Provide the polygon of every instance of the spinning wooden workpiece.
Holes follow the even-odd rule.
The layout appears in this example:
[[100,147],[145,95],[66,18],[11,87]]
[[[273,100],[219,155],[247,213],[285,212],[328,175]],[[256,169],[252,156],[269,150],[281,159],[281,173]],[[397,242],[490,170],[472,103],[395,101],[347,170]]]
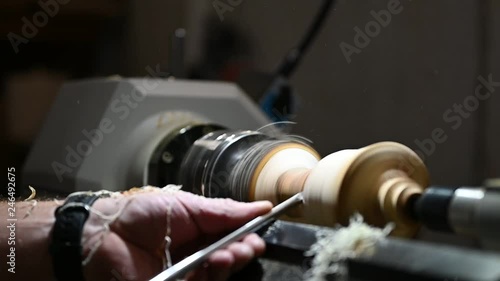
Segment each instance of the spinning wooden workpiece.
[[[241,200],[269,200],[276,205],[270,213],[253,220],[208,247],[197,252],[159,274],[150,281],[173,280],[182,276],[203,262],[210,254],[262,226],[278,215],[295,206],[294,210],[288,212],[288,216],[292,219],[320,225],[333,226],[338,223],[347,223],[351,215],[357,212],[364,216],[367,222],[379,226],[392,222],[396,224],[392,235],[407,236],[415,235],[418,224],[410,217],[408,209],[413,205],[410,201],[421,193],[428,183],[427,169],[415,153],[403,145],[391,142],[382,142],[355,150],[345,150],[334,153],[320,160],[317,152],[303,143],[284,140],[262,140],[257,133],[245,132],[241,134],[210,134],[200,141],[196,142],[184,162],[191,165],[195,172],[192,182],[197,182],[197,178],[203,182],[201,192],[205,195],[213,195],[217,196],[216,192]],[[217,174],[225,170],[217,170],[218,162],[225,163],[224,167],[230,169],[230,173],[224,173],[226,180],[224,185],[217,184]],[[239,142],[234,139],[245,139],[245,136],[258,142]],[[186,181],[189,189],[197,186]],[[188,178],[186,173],[180,177]]]
[[395,225],[392,235],[409,237],[414,235],[418,229],[418,223],[411,216],[412,201],[416,199],[428,185],[428,173],[425,166],[417,155],[406,146],[392,142],[380,142],[363,148],[344,150],[331,154],[320,160],[319,154],[307,145],[296,143],[290,143],[277,146],[262,158],[254,170],[249,189],[249,200],[268,200],[277,204],[299,192],[303,193],[305,204],[287,215],[290,219],[319,225],[333,226],[337,224],[347,224],[351,216],[357,212],[361,214],[367,223],[381,227],[392,221]]
[[229,197],[239,201],[269,200],[275,205],[300,192],[304,195],[304,204],[288,213],[288,219],[313,224],[329,226],[348,223],[351,216],[357,212],[363,216],[366,222],[375,226],[382,227],[391,222],[396,225],[392,235],[405,236],[413,236],[418,228],[417,220],[413,218],[414,202],[428,185],[428,174],[425,166],[417,154],[404,145],[393,142],[381,142],[358,149],[349,149],[336,152],[321,159],[318,153],[308,145],[293,137],[275,138],[256,131],[217,131],[206,135],[193,143],[181,166],[180,181],[184,190],[210,197]]

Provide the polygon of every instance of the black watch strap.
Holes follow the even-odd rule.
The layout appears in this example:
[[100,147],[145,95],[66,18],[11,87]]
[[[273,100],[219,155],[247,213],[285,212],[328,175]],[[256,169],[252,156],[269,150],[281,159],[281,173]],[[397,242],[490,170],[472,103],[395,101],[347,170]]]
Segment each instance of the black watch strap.
[[89,216],[90,207],[100,196],[100,194],[94,193],[82,193],[68,196],[64,204],[56,209],[55,214],[56,220],[52,232],[52,241],[50,247],[50,252],[52,256],[53,271],[57,281],[73,280],[78,281],[85,281],[82,266],[82,257],[83,253],[81,244],[83,228],[85,223]]

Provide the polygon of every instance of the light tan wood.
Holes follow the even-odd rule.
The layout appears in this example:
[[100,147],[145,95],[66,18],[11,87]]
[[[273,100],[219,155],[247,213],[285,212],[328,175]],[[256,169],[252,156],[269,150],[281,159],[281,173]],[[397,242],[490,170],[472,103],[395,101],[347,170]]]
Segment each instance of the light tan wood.
[[[279,202],[282,202],[291,197],[291,195],[296,194],[302,191],[304,184],[310,173],[311,169],[301,168],[297,168],[288,171],[283,174],[278,178],[277,187],[277,193]],[[297,218],[303,216],[303,205],[299,205],[299,206],[288,212],[287,213],[288,216]]]
[[[269,152],[260,162],[257,167],[254,171],[250,182],[249,191],[249,195],[250,201],[263,200],[268,200],[274,203],[277,203],[277,196],[264,196],[256,197],[257,184],[258,180],[261,175],[264,168],[273,157],[280,152],[291,149],[298,149],[302,150],[306,152],[314,158],[318,160],[322,157],[318,154],[315,150],[308,146],[304,144],[298,143],[286,143],[276,147]],[[271,187],[267,186],[260,188],[260,191],[268,194],[271,189],[274,195],[276,194],[274,190],[276,185],[274,185]],[[303,167],[303,165],[300,165],[295,168]]]
[[390,222],[396,223],[393,235],[406,237],[415,235],[418,228],[418,223],[410,217],[407,208],[408,199],[422,193],[423,189],[427,187],[429,182],[427,169],[418,156],[410,149],[400,144],[392,142],[382,142],[365,147],[362,151],[350,165],[342,184],[339,197],[339,207],[338,214],[340,223],[346,224],[353,212],[360,212],[368,223],[381,227]]
[[[392,235],[410,237],[416,234],[419,225],[410,215],[409,208],[412,200],[421,194],[424,188],[428,186],[428,172],[422,161],[412,150],[405,146],[394,142],[381,142],[360,149],[344,150],[329,155],[319,161],[316,166],[310,169],[297,167],[281,173],[279,177],[275,175],[260,175],[257,170],[256,177],[275,177],[268,181],[260,179],[261,185],[257,184],[253,187],[265,196],[255,196],[254,200],[268,200],[273,197],[273,203],[281,202],[299,192],[303,192],[305,200],[303,207],[288,214],[290,219],[319,225],[334,226],[338,224],[347,224],[351,216],[356,213],[360,213],[368,224],[382,227],[391,222],[395,225]],[[273,163],[277,168],[280,163]],[[272,155],[265,160],[270,161]]]

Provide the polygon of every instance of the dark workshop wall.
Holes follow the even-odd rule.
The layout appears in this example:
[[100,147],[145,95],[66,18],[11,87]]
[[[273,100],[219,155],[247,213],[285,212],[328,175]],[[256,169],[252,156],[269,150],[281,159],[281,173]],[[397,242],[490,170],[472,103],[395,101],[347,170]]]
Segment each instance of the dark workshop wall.
[[154,68],[158,65],[163,69],[167,69],[170,44],[170,39],[175,29],[183,26],[184,18],[186,14],[184,1],[167,1],[145,0],[137,1],[129,0],[129,9],[127,14],[128,22],[125,38],[122,42],[122,46],[126,55],[124,58],[125,63],[122,73],[127,76],[143,76],[147,75],[146,67],[150,66]]
[[[400,0],[399,14],[393,14],[389,23],[372,39],[368,45],[350,57],[352,61],[348,63],[339,46],[342,41],[354,46],[355,27],[365,28],[366,24],[374,19],[371,11],[388,10],[389,0],[379,1],[362,1],[347,0],[338,2],[326,25],[298,71],[291,80],[302,101],[302,107],[297,117],[296,132],[312,139],[316,148],[323,154],[346,148],[353,148],[384,140],[398,141],[422,152],[431,172],[434,183],[447,184],[470,184],[479,183],[484,175],[492,176],[499,171],[499,132],[498,97],[490,98],[479,103],[478,108],[461,116],[453,111],[454,104],[461,104],[475,92],[475,88],[480,82],[477,76],[491,74],[500,81],[500,67],[497,53],[492,46],[487,54],[485,45],[494,32],[490,29],[485,33],[483,21],[494,12],[498,15],[500,8],[497,2],[485,12],[484,5],[489,5],[488,0],[444,1],[423,0],[419,1]],[[265,71],[273,70],[284,52],[297,41],[315,13],[320,1],[307,1],[297,0],[283,1],[256,0],[244,1],[230,12],[225,13],[224,22],[237,25],[249,31],[257,48],[255,57],[258,68]],[[214,8],[208,3],[206,7],[198,9],[215,14]],[[434,133],[441,143],[428,144]],[[427,152],[418,146],[418,141],[427,143]],[[499,32],[495,32],[494,42],[498,50]],[[485,65],[486,60],[497,64],[489,69]],[[191,22],[200,19],[191,17]]]
[[[500,177],[500,90],[498,87],[492,96],[488,111],[488,137],[489,159],[489,176],[494,177]],[[489,34],[491,39],[489,47],[488,61],[490,64],[491,73],[496,77],[496,81],[500,80],[500,1],[491,0],[490,3],[491,8],[489,21],[490,25]]]

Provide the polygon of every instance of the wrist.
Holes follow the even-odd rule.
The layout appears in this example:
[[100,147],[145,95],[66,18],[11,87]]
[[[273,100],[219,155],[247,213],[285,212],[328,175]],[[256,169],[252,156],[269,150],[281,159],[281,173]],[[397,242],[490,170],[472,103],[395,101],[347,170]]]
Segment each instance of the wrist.
[[92,250],[99,241],[104,234],[105,236],[106,229],[105,225],[106,221],[96,213],[102,214],[107,216],[115,213],[118,209],[119,198],[100,198],[93,204],[92,209],[96,211],[90,212],[89,216],[84,226],[82,234],[82,239],[83,261],[87,258]]
[[102,198],[96,201],[92,207],[93,211],[91,212],[87,221],[84,226],[82,236],[82,260],[83,272],[86,280],[101,280],[109,273],[102,269],[109,268],[107,261],[117,257],[108,256],[117,245],[113,244],[113,239],[109,239],[113,234],[111,232],[114,227],[113,223],[115,222],[114,216],[120,212],[124,204],[123,196],[115,197]]
[[55,201],[45,201],[37,202],[35,207],[33,207],[34,202],[18,202],[18,209],[19,215],[17,222],[17,227],[15,247],[16,251],[16,277],[20,277],[21,280],[37,277],[37,279],[49,279],[53,276],[51,256],[49,250],[52,228],[55,221],[54,213],[58,205]]
[[[86,224],[89,229],[93,229],[95,224],[91,224],[87,225],[90,216],[95,213],[101,217],[105,217],[96,208],[95,203],[103,196],[109,195],[109,192],[101,191],[103,192],[76,192],[69,195],[66,199],[63,205],[56,209],[55,216],[55,222],[52,231],[50,247],[54,276],[57,280],[67,280],[71,279],[84,281],[84,269],[82,265],[84,260],[82,241],[92,240],[93,236],[92,231],[85,231]],[[92,254],[92,249],[90,249],[90,254]]]

